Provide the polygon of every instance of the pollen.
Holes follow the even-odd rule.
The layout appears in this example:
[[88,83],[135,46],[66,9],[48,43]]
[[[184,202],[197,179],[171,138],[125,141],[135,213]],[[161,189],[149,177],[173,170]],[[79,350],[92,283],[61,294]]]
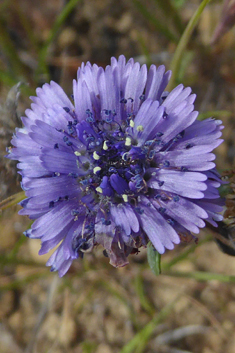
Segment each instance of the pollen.
[[97,154],[96,150],[94,153],[93,151],[93,157],[95,160],[99,160],[100,158],[101,157]]
[[95,174],[101,170],[102,169],[98,166],[93,169],[94,174]]
[[124,202],[128,202],[128,196],[126,194],[122,194],[122,199],[123,197]]
[[144,129],[142,125],[138,125],[137,127],[137,131],[140,132],[142,132]]
[[125,146],[131,146],[132,142],[130,137],[127,137],[125,141]]
[[107,141],[104,141],[103,146],[103,150],[108,150],[108,148]]
[[81,153],[79,151],[75,151],[74,154],[77,156],[81,156]]
[[133,128],[135,124],[133,120],[130,120],[129,124],[131,125],[129,126]]
[[97,187],[96,190],[97,192],[102,194],[103,192],[102,188],[101,187]]

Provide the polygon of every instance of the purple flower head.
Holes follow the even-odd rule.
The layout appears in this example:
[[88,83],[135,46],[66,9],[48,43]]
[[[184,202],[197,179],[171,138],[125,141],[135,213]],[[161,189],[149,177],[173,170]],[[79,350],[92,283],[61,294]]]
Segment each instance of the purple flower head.
[[156,68],[153,64],[148,71],[146,65],[141,66],[132,59],[127,62],[124,56],[120,56],[118,60],[111,58],[111,65],[104,69],[89,63],[78,68],[77,79],[73,83],[73,97],[71,101],[55,81],[36,90],[37,96],[32,98],[33,103],[22,119],[24,127],[18,130],[12,140],[12,147],[8,158],[19,160],[18,167],[22,176],[22,185],[27,197],[21,204],[23,208],[19,213],[35,220],[30,230],[25,233],[28,237],[41,239],[42,245],[39,253],[44,254],[53,248],[57,247],[47,264],[63,276],[69,268],[73,260],[92,250],[95,245],[101,244],[112,265],[117,267],[126,265],[128,256],[150,240],[159,253],[164,253],[165,249],[172,249],[181,239],[199,231],[205,224],[205,220],[213,224],[222,218],[218,213],[222,208],[217,189],[221,183],[220,178],[215,169],[213,149],[221,143],[221,122],[211,119],[196,121],[198,113],[194,109],[195,94],[191,94],[191,89],[179,85],[170,93],[164,91],[170,78],[170,72],[165,72],[164,65]]

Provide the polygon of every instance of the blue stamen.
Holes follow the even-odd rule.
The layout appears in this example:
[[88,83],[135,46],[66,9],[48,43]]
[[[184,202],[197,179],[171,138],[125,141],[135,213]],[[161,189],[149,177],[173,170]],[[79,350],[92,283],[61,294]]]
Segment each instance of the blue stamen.
[[165,195],[161,195],[161,201],[165,202],[170,200],[169,199],[166,195]]
[[166,159],[163,163],[164,168],[165,167],[169,167],[170,166],[170,162],[167,160]]
[[74,134],[75,130],[75,128],[72,121],[69,121],[67,127],[68,128],[68,132],[70,135]]
[[70,172],[72,173],[67,174],[73,178],[78,178],[78,174],[76,173]]
[[154,200],[155,199],[157,200],[161,198],[161,194],[157,194],[154,196]]
[[164,135],[162,132],[157,132],[156,135],[156,137],[160,137]]
[[195,144],[189,143],[188,143],[185,147],[185,149],[189,149],[195,146],[193,145]]
[[152,159],[154,158],[156,152],[154,151],[156,150],[151,150],[149,154],[149,158]]
[[162,207],[161,207],[158,209],[159,213],[164,214],[166,212],[166,208]]
[[183,172],[189,171],[188,170],[188,168],[187,167],[183,167],[182,165],[181,170]]
[[101,218],[102,224],[107,226],[111,224],[111,221],[109,220],[104,219],[106,218]]
[[150,140],[145,142],[145,146],[150,146],[156,141],[154,140]]
[[137,207],[134,209],[138,212],[137,213],[141,214],[140,215],[144,213],[144,210],[139,207]]
[[174,195],[173,197],[173,201],[176,202],[178,202],[180,199],[178,195]]
[[76,210],[78,209],[73,209],[72,211],[71,209],[71,214],[72,216],[76,216],[80,214],[80,211]]

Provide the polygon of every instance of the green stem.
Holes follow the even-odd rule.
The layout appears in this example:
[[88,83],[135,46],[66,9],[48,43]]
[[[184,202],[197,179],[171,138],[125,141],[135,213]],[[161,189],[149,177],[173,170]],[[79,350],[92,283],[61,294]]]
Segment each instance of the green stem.
[[23,191],[18,193],[17,193],[0,202],[0,210],[3,210],[8,208],[17,204],[25,198],[25,192]]
[[179,42],[177,47],[173,58],[171,64],[172,75],[171,80],[167,88],[168,91],[172,90],[176,84],[177,73],[178,73],[181,62],[182,57],[186,47],[190,39],[192,33],[197,24],[200,17],[203,11],[206,6],[211,0],[203,0],[194,14],[190,20]]
[[173,301],[165,306],[149,323],[144,326],[144,328],[137,333],[132,340],[131,340],[124,346],[120,352],[121,353],[130,353],[134,352],[137,353],[141,353],[145,350],[146,346],[156,327],[158,325],[166,319],[168,315],[170,315],[174,306],[180,297],[181,296],[177,296]]
[[171,261],[167,262],[162,262],[161,266],[163,271],[168,270],[170,270],[172,266],[173,266],[179,262],[183,261],[183,260],[187,259],[188,255],[192,253],[201,245],[208,242],[209,241],[211,241],[212,237],[209,235],[204,239],[198,242],[200,243],[196,244],[192,244],[189,248],[182,252],[177,256],[172,259]]
[[136,292],[139,298],[141,305],[146,312],[152,316],[155,314],[155,309],[151,303],[148,299],[145,293],[144,288],[143,276],[140,273],[136,275],[135,280],[135,286]]
[[205,272],[198,271],[192,272],[185,272],[171,271],[167,271],[169,272],[164,272],[164,274],[163,275],[175,277],[189,278],[194,279],[198,281],[204,281],[217,280],[221,282],[235,283],[235,276],[219,274],[215,273]]
[[[21,265],[33,267],[38,267],[43,268],[45,267],[41,264],[31,260],[29,260],[19,259],[15,257],[14,258],[12,254],[7,256],[2,254],[1,256],[0,254],[0,266],[13,265]],[[26,236],[25,239],[27,240]]]
[[178,11],[174,5],[172,4],[171,0],[155,0],[155,1],[159,7],[161,7],[167,17],[171,19],[179,33],[182,34],[184,29],[184,26],[180,17]]
[[25,285],[31,282],[35,281],[40,278],[49,276],[51,274],[50,271],[49,272],[47,268],[47,271],[38,272],[28,276],[22,279],[17,279],[12,281],[5,284],[0,283],[0,291],[5,291],[17,289],[23,287],[25,287]]
[[166,26],[156,18],[154,14],[153,14],[147,9],[145,4],[138,0],[133,0],[133,2],[136,7],[140,12],[147,20],[150,23],[155,27],[157,31],[161,32],[161,34],[165,35],[168,39],[173,41],[176,42],[177,42],[179,37],[169,30],[168,26]]
[[218,118],[222,117],[220,116],[228,117],[232,116],[233,113],[229,111],[225,110],[220,110],[216,111],[209,111],[202,113],[200,113],[197,119],[199,120],[203,120],[211,117]]

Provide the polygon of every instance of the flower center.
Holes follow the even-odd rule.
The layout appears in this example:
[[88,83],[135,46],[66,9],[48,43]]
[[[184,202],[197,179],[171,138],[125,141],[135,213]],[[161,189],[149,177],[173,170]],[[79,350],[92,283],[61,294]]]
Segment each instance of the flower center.
[[90,110],[87,110],[87,119],[77,124],[76,129],[77,135],[80,141],[87,147],[83,157],[80,152],[74,152],[83,167],[87,172],[78,179],[83,187],[84,191],[88,193],[92,191],[101,196],[114,197],[115,202],[127,202],[129,196],[136,197],[140,191],[147,192],[147,186],[144,177],[146,168],[150,167],[154,156],[153,141],[146,143],[141,147],[137,146],[137,141],[132,137],[132,133],[134,124],[132,113],[125,122],[118,123],[115,111],[108,110],[104,110],[102,116],[103,120],[96,120]]

